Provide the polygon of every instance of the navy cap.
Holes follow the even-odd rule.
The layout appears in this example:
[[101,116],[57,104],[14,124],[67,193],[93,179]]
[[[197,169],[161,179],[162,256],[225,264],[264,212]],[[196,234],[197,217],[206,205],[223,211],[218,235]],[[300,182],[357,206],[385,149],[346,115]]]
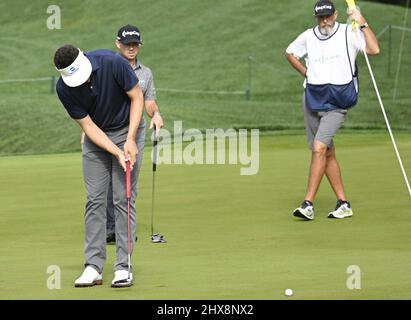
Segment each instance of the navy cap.
[[331,15],[335,13],[335,7],[333,3],[331,1],[327,0],[321,0],[317,2],[314,7],[314,16],[327,16]]
[[143,44],[142,43],[142,41],[140,32],[138,28],[132,25],[128,24],[128,25],[122,27],[118,30],[117,39],[119,41],[124,44],[135,43]]

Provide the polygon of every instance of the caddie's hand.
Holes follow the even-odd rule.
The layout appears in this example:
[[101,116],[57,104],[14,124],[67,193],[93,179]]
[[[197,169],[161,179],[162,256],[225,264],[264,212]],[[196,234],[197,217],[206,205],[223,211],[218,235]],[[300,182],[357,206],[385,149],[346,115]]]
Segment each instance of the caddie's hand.
[[364,17],[362,15],[360,11],[361,10],[355,9],[348,9],[347,12],[349,16],[350,16],[352,20],[356,21],[359,25],[362,25],[366,23],[366,21]]
[[124,149],[125,161],[130,161],[130,168],[132,171],[134,164],[135,164],[138,151],[136,143],[134,140],[127,140],[124,145]]
[[159,112],[155,112],[152,118],[151,119],[149,129],[152,129],[154,124],[156,131],[155,135],[158,136],[161,128],[163,127],[164,123],[162,118]]

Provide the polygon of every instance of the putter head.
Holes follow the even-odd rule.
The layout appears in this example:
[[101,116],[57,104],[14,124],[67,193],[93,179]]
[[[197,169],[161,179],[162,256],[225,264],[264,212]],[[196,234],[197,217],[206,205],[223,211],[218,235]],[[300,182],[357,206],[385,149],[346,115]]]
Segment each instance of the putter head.
[[152,235],[151,236],[151,241],[154,243],[164,243],[168,242],[164,239],[164,236],[160,233]]
[[130,287],[133,283],[132,279],[128,278],[126,279],[121,280],[114,282],[116,283],[111,284],[111,287],[114,288],[121,288]]

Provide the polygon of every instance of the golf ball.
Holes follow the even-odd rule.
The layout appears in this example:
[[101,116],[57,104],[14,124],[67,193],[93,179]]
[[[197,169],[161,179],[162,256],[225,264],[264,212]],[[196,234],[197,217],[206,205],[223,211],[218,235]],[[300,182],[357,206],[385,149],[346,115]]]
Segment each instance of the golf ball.
[[288,289],[285,290],[285,295],[288,296],[292,296],[293,294],[293,290],[288,288]]

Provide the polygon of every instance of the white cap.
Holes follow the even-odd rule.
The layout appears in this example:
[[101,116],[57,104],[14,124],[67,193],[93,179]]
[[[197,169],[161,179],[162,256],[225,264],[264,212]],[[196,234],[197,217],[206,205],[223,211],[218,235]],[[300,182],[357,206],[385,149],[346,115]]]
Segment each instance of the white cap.
[[84,83],[88,80],[91,74],[92,70],[92,66],[90,61],[83,53],[79,48],[79,53],[77,57],[72,64],[62,69],[55,69],[60,72],[62,78],[65,84],[70,87],[75,87],[79,86]]

